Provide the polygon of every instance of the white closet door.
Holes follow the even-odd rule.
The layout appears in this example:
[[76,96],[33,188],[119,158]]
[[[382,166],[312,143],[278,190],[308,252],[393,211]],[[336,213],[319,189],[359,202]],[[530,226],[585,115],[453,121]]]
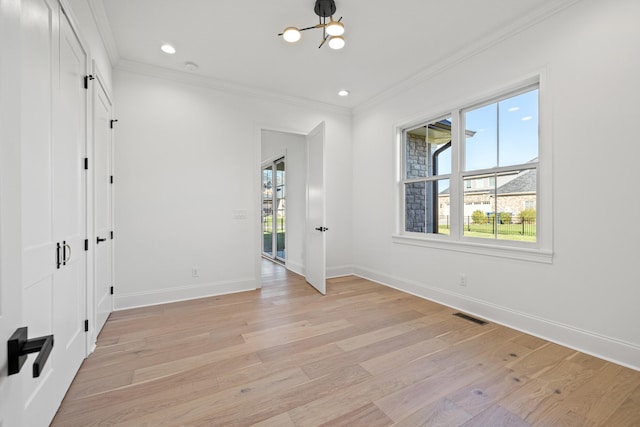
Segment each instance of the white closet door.
[[95,233],[100,242],[96,241],[91,243],[95,246],[94,256],[95,262],[95,279],[96,335],[98,335],[113,308],[113,297],[111,293],[111,286],[113,286],[113,242],[111,234],[113,229],[112,222],[112,192],[113,184],[111,184],[112,168],[112,107],[111,102],[98,77],[94,82],[93,115],[94,143],[94,166],[95,204],[94,208],[95,222]]
[[86,216],[86,195],[85,172],[82,166],[86,145],[86,95],[82,80],[86,69],[86,55],[55,0],[23,0],[22,5],[23,35],[22,147],[23,275],[22,301],[23,307],[23,325],[29,327],[29,338],[54,334],[54,347],[38,379],[32,377],[31,368],[36,355],[30,356],[19,374],[23,379],[24,425],[47,425],[52,419],[85,355],[84,321],[86,317],[86,254],[84,247]]
[[53,305],[54,309],[54,327],[57,343],[64,347],[65,357],[59,362],[62,368],[61,379],[66,392],[86,354],[86,337],[84,329],[84,322],[87,317],[87,302],[86,298],[87,284],[86,272],[87,254],[84,248],[86,233],[86,173],[83,167],[83,161],[86,151],[87,92],[82,84],[87,67],[86,54],[71,27],[65,15],[60,14],[60,77],[55,106],[53,165],[53,233],[55,242],[64,241],[71,251],[66,254],[68,259],[60,269],[59,280],[54,283]]

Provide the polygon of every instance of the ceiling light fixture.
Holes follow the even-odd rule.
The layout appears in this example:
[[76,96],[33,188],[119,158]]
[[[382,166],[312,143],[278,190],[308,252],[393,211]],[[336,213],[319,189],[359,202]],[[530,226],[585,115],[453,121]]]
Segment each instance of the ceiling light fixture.
[[344,97],[349,95],[350,93],[350,91],[345,89],[343,89],[338,92],[338,94],[339,96]]
[[[296,27],[287,27],[278,35],[283,37],[284,40],[291,43],[297,42],[301,37],[301,32],[312,29],[323,29],[322,41],[319,46],[320,49],[327,41],[330,48],[335,49],[340,49],[344,47],[345,41],[342,36],[345,30],[344,25],[341,21],[342,17],[336,21],[332,18],[336,10],[335,0],[316,0],[314,8],[314,12],[319,16],[319,24],[312,26],[300,29]],[[327,17],[330,20],[327,22]]]
[[164,44],[161,46],[161,50],[164,52],[168,54],[175,54],[176,52],[176,50],[172,45],[168,44]]

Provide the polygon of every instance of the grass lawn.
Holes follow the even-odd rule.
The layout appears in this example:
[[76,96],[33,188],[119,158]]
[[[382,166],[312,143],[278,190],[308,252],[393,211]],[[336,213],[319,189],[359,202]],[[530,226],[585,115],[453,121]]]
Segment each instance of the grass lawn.
[[[525,229],[525,235],[522,234],[522,228],[521,224],[499,224],[497,239],[502,240],[536,242],[536,236],[535,225],[528,227],[534,230]],[[493,230],[493,224],[472,224],[468,225],[464,224],[464,237],[471,237],[491,239],[496,239]],[[438,232],[441,234],[449,235],[450,231],[447,226],[440,226]]]

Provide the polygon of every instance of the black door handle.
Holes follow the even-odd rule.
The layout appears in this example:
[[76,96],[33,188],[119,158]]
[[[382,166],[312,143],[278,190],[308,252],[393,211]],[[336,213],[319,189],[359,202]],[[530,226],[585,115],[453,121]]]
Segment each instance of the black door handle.
[[[65,242],[67,241],[63,241],[63,252],[62,265],[66,267],[66,263],[70,260],[71,254],[71,249],[70,245]],[[68,255],[67,252],[67,248],[68,250]]]
[[98,243],[103,242],[107,240],[108,239],[104,238],[97,237],[97,244],[100,244]]
[[20,372],[21,368],[26,360],[29,353],[40,352],[34,361],[32,374],[34,378],[39,377],[54,345],[54,336],[50,335],[28,340],[28,327],[21,327],[16,330],[7,343],[8,367],[8,375],[16,374]]
[[315,230],[322,232],[328,231],[328,228],[324,227],[316,227]]
[[62,264],[60,253],[61,246],[60,243],[57,243],[56,254],[56,268],[59,269]]

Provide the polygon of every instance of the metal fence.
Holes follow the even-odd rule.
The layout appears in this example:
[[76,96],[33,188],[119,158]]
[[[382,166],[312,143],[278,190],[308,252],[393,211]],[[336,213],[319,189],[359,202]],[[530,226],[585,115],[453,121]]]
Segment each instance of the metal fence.
[[[536,220],[508,216],[501,217],[499,213],[496,221],[495,216],[487,216],[486,221],[474,221],[471,216],[464,216],[464,230],[468,232],[473,232],[490,234],[530,236],[536,236]],[[450,229],[450,216],[441,215],[439,218],[439,228]]]

